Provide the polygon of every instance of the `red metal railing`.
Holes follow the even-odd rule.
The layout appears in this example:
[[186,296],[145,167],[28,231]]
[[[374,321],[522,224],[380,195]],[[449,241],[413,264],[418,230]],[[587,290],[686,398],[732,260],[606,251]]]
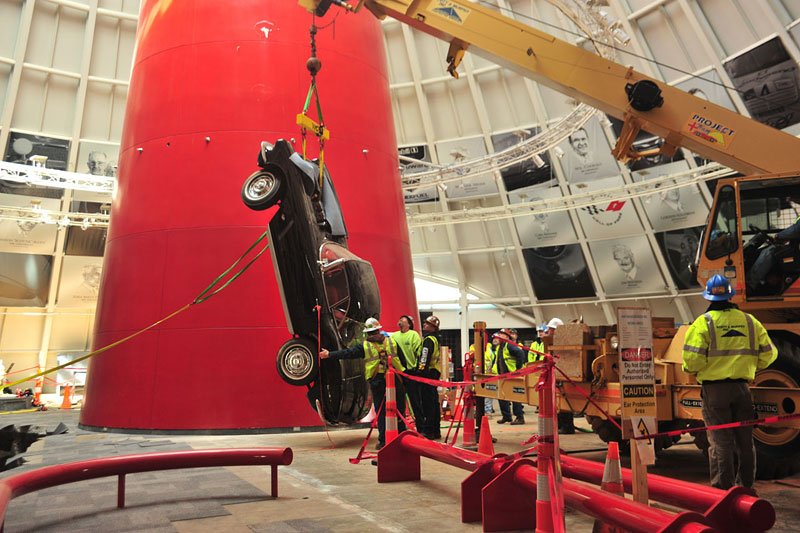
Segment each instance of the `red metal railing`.
[[118,507],[123,508],[125,504],[125,476],[128,474],[164,470],[203,467],[260,465],[271,465],[271,497],[278,497],[278,487],[277,466],[292,464],[293,454],[291,448],[244,448],[242,449],[217,449],[162,452],[99,458],[58,465],[49,466],[22,473],[0,480],[0,524],[4,524],[5,514],[10,501],[14,498],[49,487],[85,480],[118,475]]
[[[689,510],[678,514],[649,507],[574,481],[579,480],[600,485],[604,466],[600,463],[562,456],[561,465],[565,476],[562,487],[567,505],[614,525],[638,532],[666,531],[697,532],[716,530],[723,531],[767,531],[775,522],[775,510],[768,501],[756,497],[747,489],[738,487],[725,491],[649,474],[650,498]],[[527,493],[535,488],[537,470],[534,461],[523,460],[511,461],[499,455],[492,458],[467,450],[453,448],[424,438],[409,430],[379,451],[378,482],[420,480],[420,457],[425,457],[473,472],[462,484],[462,522],[483,520],[485,532],[532,527],[521,515],[536,516],[535,501],[528,495],[515,502],[514,486],[525,487]],[[625,488],[630,491],[631,477],[629,469],[623,469]],[[512,510],[504,513],[503,506],[512,504]]]

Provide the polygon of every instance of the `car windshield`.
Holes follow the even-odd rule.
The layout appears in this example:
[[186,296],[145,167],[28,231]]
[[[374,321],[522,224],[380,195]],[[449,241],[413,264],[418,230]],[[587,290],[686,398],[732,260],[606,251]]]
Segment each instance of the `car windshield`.
[[343,345],[348,346],[359,340],[363,329],[363,324],[368,318],[380,316],[380,301],[379,292],[373,269],[369,263],[359,258],[341,246],[329,242],[322,245],[320,255],[322,273],[328,307]]

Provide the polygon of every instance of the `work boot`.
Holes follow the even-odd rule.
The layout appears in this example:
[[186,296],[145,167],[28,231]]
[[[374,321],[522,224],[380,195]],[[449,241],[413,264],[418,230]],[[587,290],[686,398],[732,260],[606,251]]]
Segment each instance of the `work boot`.
[[525,424],[525,421],[523,417],[517,417],[512,421],[511,420],[510,425],[521,425]]
[[512,420],[513,419],[504,417],[499,420],[495,421],[499,424],[502,424],[512,422]]

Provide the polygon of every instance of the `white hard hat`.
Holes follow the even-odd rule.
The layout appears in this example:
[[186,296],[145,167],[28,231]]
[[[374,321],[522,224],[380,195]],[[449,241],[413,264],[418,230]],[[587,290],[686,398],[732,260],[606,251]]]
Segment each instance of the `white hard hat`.
[[379,321],[375,318],[368,318],[365,323],[365,327],[362,333],[368,334],[382,329],[382,326]]
[[564,325],[564,323],[561,319],[557,318],[553,318],[547,323],[547,328],[550,328],[554,329],[558,328],[560,326]]

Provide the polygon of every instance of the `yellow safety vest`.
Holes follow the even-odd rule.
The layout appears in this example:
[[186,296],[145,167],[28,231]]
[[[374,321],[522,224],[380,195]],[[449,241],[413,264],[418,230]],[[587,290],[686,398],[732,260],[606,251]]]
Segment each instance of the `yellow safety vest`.
[[683,351],[683,370],[696,375],[698,382],[738,379],[753,380],[756,372],[769,366],[777,357],[778,353],[763,325],[754,317],[735,308],[721,310],[712,310],[697,318],[686,333]]
[[372,379],[377,374],[385,374],[387,367],[387,356],[392,355],[392,365],[396,370],[403,371],[404,369],[397,355],[397,344],[390,338],[384,338],[383,343],[364,341],[363,346],[365,354],[365,376],[367,380]]
[[[509,372],[517,371],[517,362],[511,354],[508,348],[508,344],[504,344],[502,353],[503,359]],[[486,359],[491,361],[491,373],[496,374],[498,373],[497,359],[497,355],[493,349],[494,345],[491,345],[487,347]],[[488,363],[486,367],[489,367]]]
[[391,338],[402,348],[406,361],[406,366],[410,368],[417,366],[417,355],[421,349],[422,341],[418,332],[414,330],[410,330],[404,333],[404,332],[399,331],[392,333]]
[[440,355],[439,342],[437,337],[433,335],[428,335],[423,341],[423,346],[426,339],[431,338],[433,341],[434,346],[433,353],[429,354],[420,352],[420,355],[418,359],[419,365],[419,370],[425,370],[427,361],[427,369],[434,369],[438,370],[441,376],[441,359]]
[[[539,340],[532,342],[531,349],[542,353],[546,352],[545,351],[545,347],[543,342]],[[536,362],[540,361],[544,359],[544,357],[533,351],[528,351],[528,362]]]

